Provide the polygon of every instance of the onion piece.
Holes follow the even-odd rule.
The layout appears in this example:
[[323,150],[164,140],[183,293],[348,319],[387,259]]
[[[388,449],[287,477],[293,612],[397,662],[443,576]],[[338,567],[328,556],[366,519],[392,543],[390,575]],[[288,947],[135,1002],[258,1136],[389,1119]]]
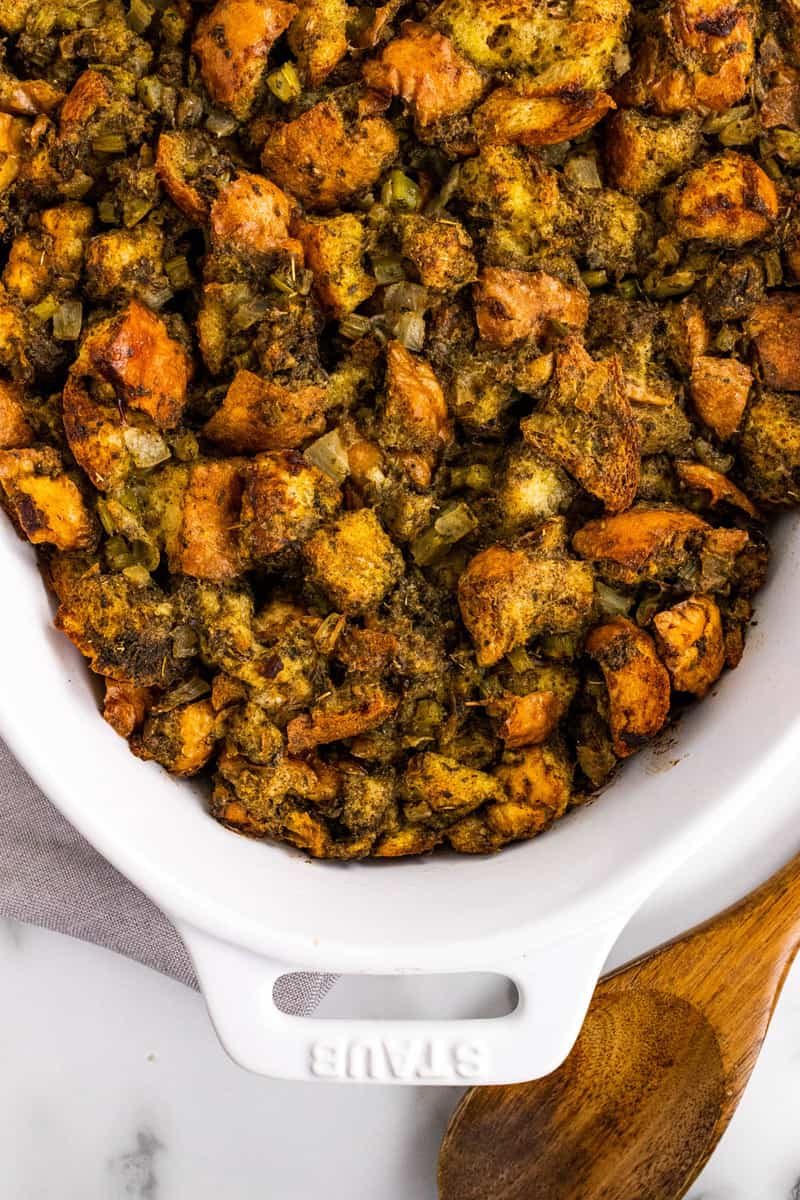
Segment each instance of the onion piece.
[[149,469],[169,459],[171,455],[169,448],[161,437],[155,433],[132,426],[126,429],[124,433],[124,440],[127,448],[136,466],[141,469]]
[[420,313],[412,312],[405,312],[400,315],[396,322],[394,331],[397,338],[408,351],[420,352],[424,346],[426,331],[425,319]]
[[348,453],[341,439],[339,429],[335,428],[312,443],[304,452],[305,457],[337,483],[341,484],[350,472]]
[[603,613],[610,616],[627,615],[633,603],[632,599],[613,589],[598,579],[595,584],[595,590],[599,606]]

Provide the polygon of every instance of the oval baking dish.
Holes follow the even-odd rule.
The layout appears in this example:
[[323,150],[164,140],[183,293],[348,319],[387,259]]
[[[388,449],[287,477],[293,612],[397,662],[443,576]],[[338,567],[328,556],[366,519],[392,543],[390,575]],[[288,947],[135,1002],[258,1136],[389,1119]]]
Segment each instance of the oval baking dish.
[[[125,742],[98,718],[94,689],[78,653],[55,628],[31,549],[0,525],[0,568],[4,581],[0,626],[0,731],[32,776],[85,836],[174,920],[194,959],[216,1028],[231,1055],[246,1067],[273,1076],[422,1083],[507,1082],[543,1075],[560,1063],[572,1044],[608,950],[629,917],[673,867],[748,803],[769,804],[771,782],[792,758],[800,723],[795,669],[800,653],[800,564],[794,535],[799,519],[786,517],[776,524],[772,576],[760,598],[743,663],[719,683],[716,696],[692,712],[656,747],[635,757],[599,801],[573,813],[547,835],[490,857],[434,856],[407,861],[338,864],[311,861],[285,847],[237,837],[208,818],[199,791],[130,756]],[[360,973],[498,971],[513,978],[520,994],[516,1010],[506,1017],[464,1021],[325,1021],[284,1015],[271,1002],[275,978],[297,968]]]

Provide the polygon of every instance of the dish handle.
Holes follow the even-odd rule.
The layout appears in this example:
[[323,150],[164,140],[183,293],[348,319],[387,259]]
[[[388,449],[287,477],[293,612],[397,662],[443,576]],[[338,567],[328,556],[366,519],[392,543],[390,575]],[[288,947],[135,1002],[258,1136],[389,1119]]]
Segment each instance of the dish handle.
[[270,1077],[311,1081],[458,1086],[513,1083],[541,1077],[560,1065],[576,1040],[602,967],[629,913],[590,928],[574,938],[535,951],[512,962],[471,968],[496,972],[511,979],[518,991],[518,1003],[512,1012],[501,1017],[446,1020],[351,1020],[289,1015],[275,1005],[272,991],[278,978],[299,968],[232,945],[181,922],[177,927],[189,950],[215,1029],[228,1054],[242,1067]]

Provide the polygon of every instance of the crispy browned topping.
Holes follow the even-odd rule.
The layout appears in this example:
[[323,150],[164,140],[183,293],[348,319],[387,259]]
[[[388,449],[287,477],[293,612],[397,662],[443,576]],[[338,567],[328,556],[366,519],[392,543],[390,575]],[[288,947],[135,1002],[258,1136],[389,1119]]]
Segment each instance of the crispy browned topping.
[[394,857],[446,847],[479,854],[537,834],[598,788],[691,697],[702,697],[739,658],[767,563],[764,514],[800,500],[800,72],[800,9],[777,0],[568,0],[545,4],[486,0],[392,0],[373,9],[347,0],[88,0],[41,3],[0,4],[0,238],[0,502],[18,532],[38,547],[62,629],[106,683],[104,716],[136,753],[178,775],[212,776],[211,814],[229,828],[327,858]]

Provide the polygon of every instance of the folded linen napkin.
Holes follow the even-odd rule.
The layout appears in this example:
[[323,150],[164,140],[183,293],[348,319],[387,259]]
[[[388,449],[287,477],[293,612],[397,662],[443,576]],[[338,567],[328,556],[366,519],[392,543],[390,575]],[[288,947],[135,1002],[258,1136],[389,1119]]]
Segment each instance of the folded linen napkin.
[[[0,917],[41,926],[92,942],[125,955],[196,988],[197,982],[186,948],[172,925],[160,910],[85,841],[35,785],[0,740]],[[332,975],[300,973],[280,979],[275,992],[276,1004],[287,1013],[304,1014],[311,1013],[336,980]]]

